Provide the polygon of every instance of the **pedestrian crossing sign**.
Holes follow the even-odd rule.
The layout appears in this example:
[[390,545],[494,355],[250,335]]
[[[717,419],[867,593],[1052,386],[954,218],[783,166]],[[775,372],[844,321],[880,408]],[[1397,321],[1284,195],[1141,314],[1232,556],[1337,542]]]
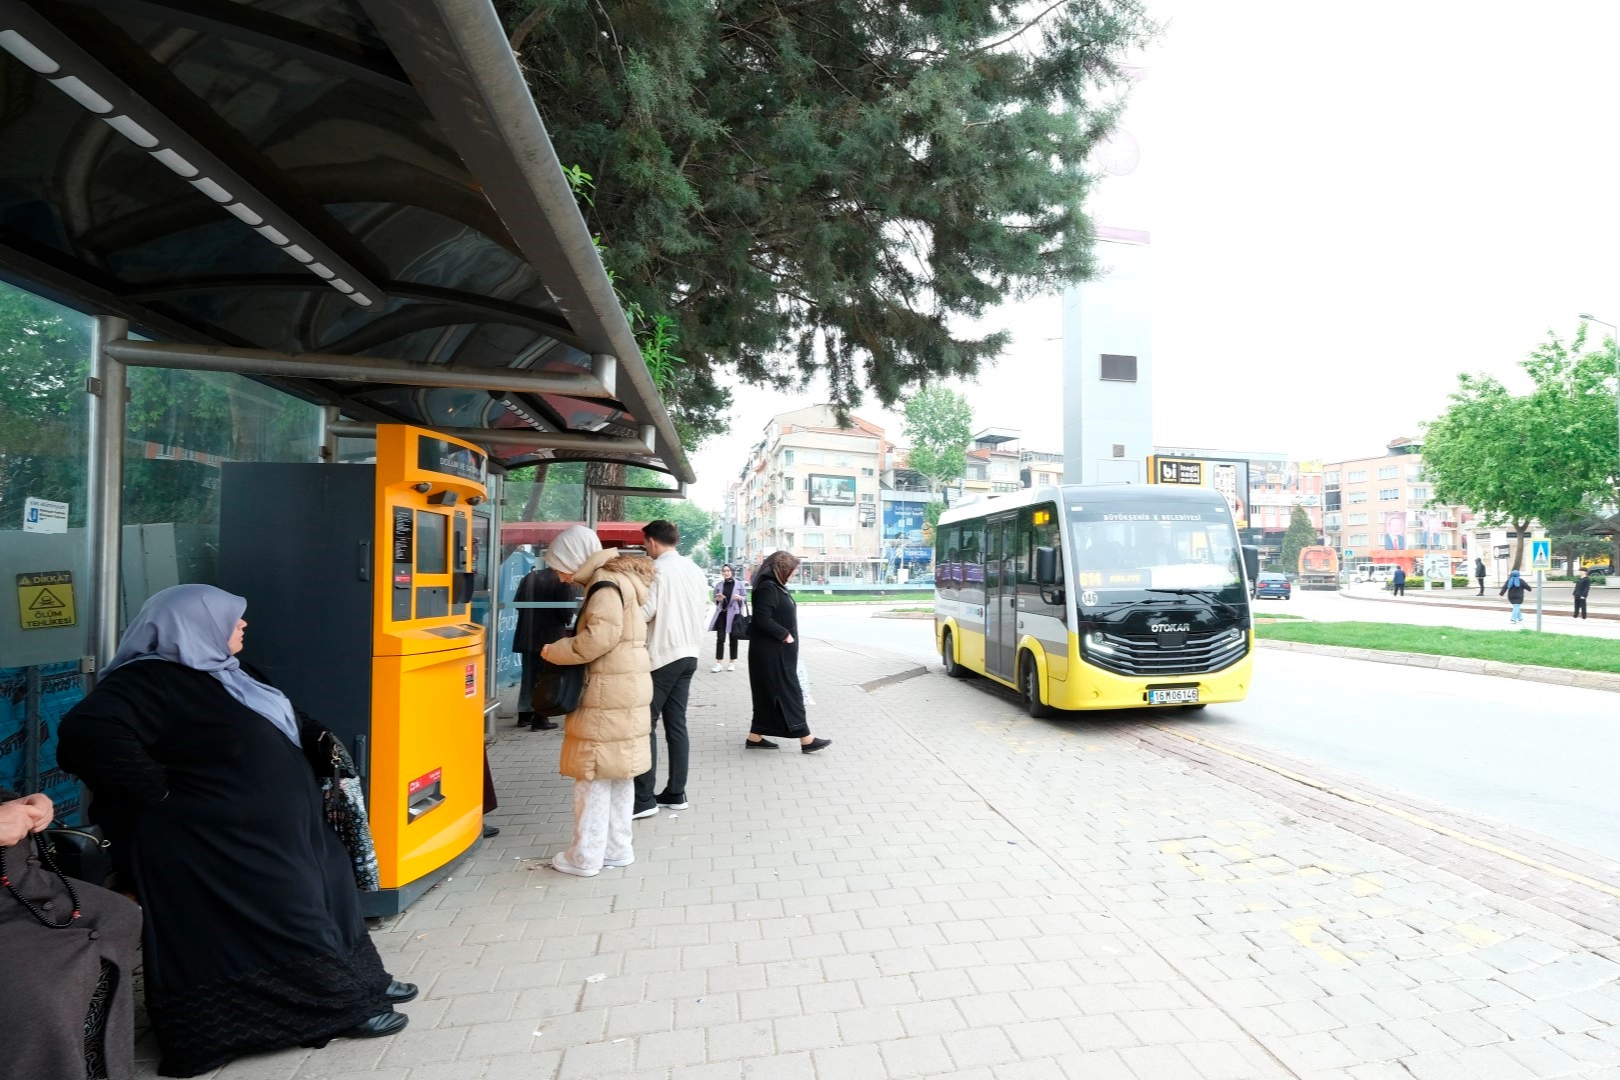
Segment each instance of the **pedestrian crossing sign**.
[[16,578],[21,628],[25,630],[74,626],[76,622],[74,591],[71,571],[53,571],[17,574]]
[[1550,539],[1531,540],[1532,552],[1531,568],[1535,570],[1551,570]]

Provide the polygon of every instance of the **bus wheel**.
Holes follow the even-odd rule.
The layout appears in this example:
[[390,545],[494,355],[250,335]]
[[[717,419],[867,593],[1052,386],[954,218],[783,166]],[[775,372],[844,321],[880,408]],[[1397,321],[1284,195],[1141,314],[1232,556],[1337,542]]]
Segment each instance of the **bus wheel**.
[[969,677],[970,672],[959,664],[956,659],[952,632],[948,628],[943,635],[942,660],[946,673],[949,677],[961,679]]
[[1040,719],[1050,718],[1055,715],[1055,710],[1043,703],[1040,696],[1039,671],[1033,657],[1027,651],[1023,656],[1020,667],[1022,676],[1020,682],[1025,705],[1029,715],[1033,718]]

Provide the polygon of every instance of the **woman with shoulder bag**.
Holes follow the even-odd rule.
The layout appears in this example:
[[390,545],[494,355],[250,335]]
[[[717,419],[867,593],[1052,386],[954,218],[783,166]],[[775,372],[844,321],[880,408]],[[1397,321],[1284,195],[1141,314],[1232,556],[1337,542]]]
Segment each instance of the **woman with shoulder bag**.
[[831,740],[812,736],[807,719],[804,695],[799,676],[796,604],[786,587],[800,563],[789,551],[777,551],[765,559],[754,581],[749,658],[749,671],[753,705],[753,719],[745,748],[750,749],[777,749],[779,745],[764,736],[798,738],[802,753],[815,753],[830,745]]
[[135,617],[93,691],[63,718],[58,755],[62,767],[82,778],[94,793],[93,816],[104,827],[144,909],[145,1002],[162,1054],[158,1072],[168,1076],[196,1076],[248,1054],[324,1044],[333,1038],[392,1036],[409,1019],[392,1006],[416,997],[416,987],[391,980],[360,916],[355,864],[328,821],[308,754],[325,734],[316,724],[302,724],[287,697],[241,668],[245,600],[212,586],[187,584],[154,593]]
[[22,797],[0,788],[0,982],[0,1016],[6,1019],[9,1034],[0,1056],[0,1075],[57,1080],[129,1080],[134,1075],[133,976],[142,918],[140,908],[120,895],[61,873],[40,837],[55,816],[51,800],[41,793]]
[[652,559],[602,548],[594,531],[574,525],[558,535],[546,552],[547,563],[565,580],[584,586],[585,594],[573,635],[546,645],[540,656],[550,665],[585,667],[585,678],[576,707],[566,715],[559,771],[573,780],[574,833],[571,847],[554,855],[550,865],[560,872],[581,877],[595,877],[603,867],[625,867],[634,862],[631,827],[635,778],[652,767],[648,730],[653,691],[644,607],[656,572]]
[[730,671],[735,671],[739,638],[746,636],[747,616],[745,586],[736,577],[733,567],[728,564],[722,567],[722,580],[715,585],[714,594],[715,607],[707,628],[716,632],[716,656],[712,672],[721,672],[726,640],[730,640]]

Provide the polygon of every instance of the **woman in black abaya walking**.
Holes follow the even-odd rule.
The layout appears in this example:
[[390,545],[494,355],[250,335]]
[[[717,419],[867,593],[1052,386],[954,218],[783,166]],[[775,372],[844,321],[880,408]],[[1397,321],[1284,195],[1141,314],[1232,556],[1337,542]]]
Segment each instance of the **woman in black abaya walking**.
[[325,820],[319,788],[305,748],[319,744],[324,730],[302,719],[285,696],[242,669],[236,656],[243,644],[245,600],[210,585],[180,585],[154,594],[131,623],[94,691],[70,711],[61,724],[58,763],[84,780],[94,793],[93,816],[106,830],[144,908],[145,1001],[162,1054],[161,1075],[194,1077],[250,1053],[324,1044],[334,1038],[394,1035],[408,1020],[392,1006],[416,997],[416,987],[391,980],[366,930],[349,853]]
[[766,557],[753,581],[753,606],[748,663],[753,705],[753,719],[745,748],[754,750],[779,748],[765,736],[798,739],[803,754],[815,753],[830,745],[831,739],[813,737],[809,728],[802,689],[798,676],[798,640],[795,602],[786,586],[799,565],[799,559],[787,551],[777,551]]

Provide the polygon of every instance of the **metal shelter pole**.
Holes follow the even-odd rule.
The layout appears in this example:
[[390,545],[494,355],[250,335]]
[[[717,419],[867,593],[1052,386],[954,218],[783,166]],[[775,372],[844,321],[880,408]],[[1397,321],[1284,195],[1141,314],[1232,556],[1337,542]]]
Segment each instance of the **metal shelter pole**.
[[103,315],[95,318],[89,379],[85,390],[90,394],[88,420],[90,452],[87,482],[87,530],[89,543],[90,587],[89,624],[92,671],[99,672],[116,651],[120,630],[121,508],[127,390],[126,367],[108,354],[107,346],[128,336],[128,320]]
[[322,406],[319,411],[318,426],[318,460],[323,463],[337,463],[337,446],[339,437],[332,429],[332,425],[341,421],[341,409],[336,406]]

